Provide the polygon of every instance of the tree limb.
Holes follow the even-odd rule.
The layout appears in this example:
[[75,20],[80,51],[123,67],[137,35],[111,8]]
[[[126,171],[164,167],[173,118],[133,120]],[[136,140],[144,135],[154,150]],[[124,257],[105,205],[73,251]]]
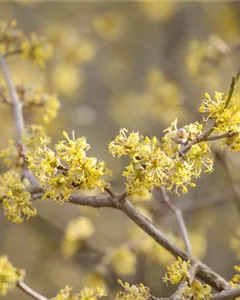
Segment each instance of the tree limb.
[[[180,257],[184,260],[189,260],[193,263],[198,265],[197,275],[203,279],[207,283],[213,286],[220,291],[224,289],[229,288],[229,284],[225,279],[215,272],[212,269],[196,258],[188,254],[179,248],[159,230],[155,226],[155,225],[140,213],[127,198],[123,198],[124,193],[114,195],[122,201],[116,206],[116,200],[111,195],[103,196],[88,196],[76,194],[70,197],[69,202],[79,205],[87,206],[91,206],[96,208],[105,207],[109,207],[121,210],[125,214],[136,224],[159,244],[164,248],[170,252],[174,257]],[[36,188],[32,190],[32,197],[34,197],[34,190],[36,195],[41,196],[40,192],[41,188]]]

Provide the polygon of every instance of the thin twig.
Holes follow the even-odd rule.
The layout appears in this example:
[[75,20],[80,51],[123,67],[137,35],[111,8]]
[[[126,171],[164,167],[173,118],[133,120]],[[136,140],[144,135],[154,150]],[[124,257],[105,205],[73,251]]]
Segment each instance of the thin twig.
[[169,198],[165,188],[164,187],[160,187],[159,189],[161,193],[162,198],[164,202],[168,207],[173,214],[174,214],[179,226],[180,231],[184,242],[186,251],[191,255],[192,253],[192,249],[189,237],[185,223],[183,218],[182,211],[173,204],[170,200],[170,198]]
[[31,288],[23,281],[19,281],[18,283],[18,287],[24,292],[28,295],[37,300],[50,300],[50,299],[40,294]]
[[176,257],[180,257],[184,260],[189,260],[193,263],[198,264],[198,268],[197,275],[201,278],[207,283],[213,286],[220,291],[223,289],[229,288],[229,283],[222,277],[217,273],[212,270],[212,269],[196,258],[188,254],[180,249],[159,230],[155,226],[153,223],[146,218],[133,206],[131,202],[126,199],[124,203],[120,208],[126,215],[144,231],[150,236],[159,244],[164,248],[169,251],[172,255]]
[[28,169],[28,165],[25,159],[26,153],[26,148],[24,144],[23,144],[21,140],[24,129],[24,125],[23,110],[22,112],[23,107],[21,101],[19,101],[19,98],[13,83],[4,58],[0,53],[0,65],[8,90],[13,108],[13,119],[15,120],[15,124],[17,137],[17,144],[19,148],[19,157],[23,157],[24,161],[23,168],[22,167],[23,173],[23,174],[30,182],[33,186],[38,186],[39,184],[35,177],[32,174]]
[[232,77],[232,79],[229,90],[228,95],[226,99],[225,106],[225,108],[227,108],[232,98],[235,87],[240,74],[240,70],[239,70],[236,76]]
[[22,105],[18,98],[18,96],[15,88],[11,79],[10,74],[7,67],[4,57],[0,54],[0,66],[2,70],[3,75],[7,85],[12,104],[13,104],[13,110],[14,118],[16,126],[17,140],[20,142],[24,128],[24,121],[22,111]]

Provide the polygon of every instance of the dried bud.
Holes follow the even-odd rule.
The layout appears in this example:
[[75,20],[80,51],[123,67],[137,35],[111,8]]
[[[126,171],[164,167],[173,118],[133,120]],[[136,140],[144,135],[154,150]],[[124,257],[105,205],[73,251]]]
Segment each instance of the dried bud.
[[172,140],[179,144],[183,144],[187,142],[188,138],[188,131],[187,133],[186,129],[182,128],[179,128],[177,132],[175,137],[172,137]]

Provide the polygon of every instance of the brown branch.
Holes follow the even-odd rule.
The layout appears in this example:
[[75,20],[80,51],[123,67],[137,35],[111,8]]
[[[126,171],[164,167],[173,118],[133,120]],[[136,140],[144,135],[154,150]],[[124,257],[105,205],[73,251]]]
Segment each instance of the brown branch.
[[187,253],[191,255],[192,253],[192,249],[186,226],[183,218],[182,211],[178,208],[171,202],[169,197],[164,187],[160,187],[159,190],[161,194],[162,198],[164,202],[168,207],[170,211],[174,214],[179,226],[180,232],[182,236],[185,246]]
[[218,290],[229,288],[229,283],[223,278],[206,265],[200,261],[196,258],[188,254],[180,249],[159,230],[155,227],[153,223],[151,222],[135,209],[131,202],[126,199],[125,198],[125,202],[121,205],[119,209],[121,210],[136,224],[159,244],[171,253],[174,257],[180,257],[184,260],[190,260],[194,264],[198,264],[198,270],[197,275],[201,278],[207,283],[213,286]]
[[22,291],[33,298],[37,300],[49,300],[51,299],[44,297],[46,296],[43,296],[31,288],[23,281],[19,281],[17,285]]
[[97,208],[106,207],[117,208],[116,205],[113,200],[112,196],[108,195],[94,196],[81,195],[75,194],[69,198],[69,202],[75,204],[86,206],[89,206]]
[[238,133],[236,132],[227,132],[225,133],[213,136],[208,137],[204,140],[207,141],[212,141],[221,139],[226,138],[230,138],[238,135]]
[[[76,194],[71,195],[69,199],[69,203],[75,204],[77,205],[88,206],[96,208],[109,207],[113,208],[117,208],[113,200],[112,196],[108,195],[93,196],[85,195],[80,195],[76,193]],[[44,194],[44,192],[42,188],[38,187],[33,187],[26,190],[31,194],[31,201],[34,201],[42,198]]]
[[[227,281],[209,267],[200,261],[196,258],[190,255],[179,248],[159,230],[155,226],[155,225],[140,213],[126,197],[126,191],[120,194],[116,194],[116,200],[110,195],[104,196],[90,196],[75,194],[69,198],[69,202],[74,204],[93,207],[98,208],[109,207],[121,210],[127,216],[137,225],[145,232],[164,248],[170,252],[174,257],[180,257],[184,260],[191,260],[191,262],[198,265],[198,276],[202,278],[206,282],[210,284],[220,291],[230,287]],[[33,198],[35,193],[38,197],[43,195],[43,191],[39,188],[35,188],[31,190],[29,190]],[[115,201],[118,200],[118,205]]]

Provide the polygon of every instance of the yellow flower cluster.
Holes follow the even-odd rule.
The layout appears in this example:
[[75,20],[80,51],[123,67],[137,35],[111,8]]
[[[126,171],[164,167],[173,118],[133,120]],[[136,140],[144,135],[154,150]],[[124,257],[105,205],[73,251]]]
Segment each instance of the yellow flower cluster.
[[131,195],[139,195],[146,194],[146,190],[149,190],[153,187],[162,185],[167,176],[165,172],[167,167],[168,169],[172,163],[172,160],[161,150],[155,137],[151,139],[147,137],[145,138],[138,133],[132,132],[127,137],[127,129],[121,129],[119,135],[109,145],[109,152],[114,156],[120,157],[124,155],[128,155],[131,157],[131,161],[130,165],[126,167],[126,171],[123,172],[123,176],[127,178],[126,188],[128,193]]
[[81,242],[85,240],[91,236],[94,232],[95,231],[92,222],[87,218],[82,216],[77,218],[70,221],[66,229],[64,239],[62,244],[62,248],[63,254],[67,257],[72,257],[78,250],[81,246]]
[[210,298],[211,294],[211,288],[209,285],[205,284],[203,284],[199,281],[195,279],[190,283],[190,284],[183,289],[183,293],[182,294],[184,298],[183,299],[202,300],[206,300]]
[[202,142],[192,146],[188,153],[185,155],[186,161],[190,162],[191,166],[195,171],[194,177],[199,177],[202,171],[202,167],[204,166],[205,168],[204,172],[207,173],[211,173],[213,170],[213,158],[208,156],[212,153],[209,147],[206,142]]
[[138,300],[145,300],[149,299],[150,295],[150,291],[149,288],[148,288],[142,284],[136,285],[131,285],[127,282],[124,283],[120,280],[117,281],[120,283],[124,290],[117,293],[116,298],[116,300],[133,300],[131,299]]
[[162,22],[169,21],[175,14],[179,5],[175,2],[171,2],[145,1],[139,1],[138,4],[145,15],[148,18],[152,21],[157,22]]
[[237,108],[235,98],[230,95],[225,95],[222,93],[216,92],[213,100],[209,94],[205,93],[205,98],[202,102],[202,104],[199,110],[202,113],[207,113],[207,117],[206,120],[211,119],[215,120],[215,126],[214,131],[220,134],[228,132],[231,133],[236,133],[235,135],[227,139],[226,138],[226,143],[232,151],[240,151],[240,142],[239,144],[240,139],[239,135],[240,131],[240,112]]
[[93,157],[87,157],[86,152],[90,147],[85,138],[79,138],[75,139],[73,131],[72,138],[71,140],[65,131],[63,134],[66,140],[58,142],[55,146],[55,151],[49,149],[43,141],[42,146],[37,148],[34,153],[29,154],[27,158],[29,164],[29,168],[33,170],[36,176],[39,180],[45,192],[44,198],[50,198],[60,203],[62,203],[69,200],[70,195],[75,191],[80,190],[90,190],[96,188],[100,188],[102,191],[108,184],[103,180],[102,176],[110,173],[103,161],[99,161]]
[[125,22],[123,18],[118,12],[112,11],[96,17],[93,22],[93,27],[98,35],[102,38],[108,40],[115,40],[122,36],[124,32],[125,28]]
[[190,261],[183,261],[179,256],[178,258],[174,263],[169,266],[167,266],[167,273],[164,275],[163,282],[167,285],[169,281],[172,284],[177,284],[182,281],[188,279],[186,278],[190,278],[189,270],[190,266]]
[[[23,144],[27,147],[24,149],[28,153],[32,152],[44,142],[46,144],[50,143],[50,138],[46,135],[45,130],[42,126],[38,125],[30,125],[26,127],[25,128],[23,133],[22,140]],[[9,144],[7,148],[0,150],[0,158],[7,167],[14,167],[12,168],[21,167],[24,163],[24,158],[20,155],[18,146],[15,145],[14,141],[10,139],[8,143]]]
[[236,109],[235,100],[236,99],[232,98],[230,99],[230,103],[226,103],[226,102],[228,95],[226,96],[225,97],[223,93],[215,92],[215,95],[213,100],[208,93],[205,93],[205,98],[202,102],[202,104],[199,110],[202,113],[207,113],[208,115],[207,120],[210,118],[215,120],[216,122],[216,131],[221,132],[235,131],[238,130],[238,127],[240,123],[240,111]]
[[101,289],[97,287],[96,289],[90,288],[84,288],[83,290],[76,294],[72,293],[72,288],[68,286],[61,290],[60,291],[52,300],[97,300],[105,296],[106,296],[105,292]]
[[20,175],[13,171],[9,171],[0,175],[0,199],[2,203],[3,210],[8,220],[12,221],[14,223],[21,223],[25,220],[27,220],[37,214],[36,210],[32,206],[30,193],[25,191],[26,183],[21,181]]
[[190,261],[183,261],[179,256],[177,260],[171,265],[167,267],[167,272],[164,277],[163,280],[166,284],[167,285],[169,281],[172,284],[177,284],[181,282],[185,282],[180,289],[179,289],[177,294],[181,297],[181,299],[204,300],[208,300],[211,295],[211,288],[208,284],[203,284],[199,281],[195,279],[191,280],[190,271]]
[[100,288],[104,291],[107,291],[108,289],[106,282],[104,280],[104,274],[102,272],[98,272],[97,270],[88,275],[85,279],[86,284],[85,285],[92,288],[96,287],[96,286]]
[[1,296],[5,296],[8,292],[15,288],[18,282],[19,281],[23,279],[24,275],[24,271],[16,268],[11,264],[6,256],[0,256],[0,294]]
[[210,35],[207,39],[203,41],[197,40],[193,40],[189,43],[188,48],[187,54],[185,58],[186,66],[189,73],[194,77],[200,75],[205,71],[209,71],[209,67],[216,67],[221,62],[223,57],[229,53],[231,49],[226,42],[216,35]]
[[[212,172],[212,161],[208,156],[210,151],[206,143],[195,145],[183,161],[178,155],[175,159],[172,155],[177,153],[180,149],[181,142],[176,141],[172,138],[172,134],[180,136],[180,130],[175,129],[176,122],[173,122],[170,128],[167,129],[167,133],[163,139],[163,145],[160,145],[155,136],[151,139],[141,136],[138,132],[133,132],[127,135],[127,129],[121,129],[119,135],[109,145],[109,152],[114,156],[120,157],[124,155],[130,156],[132,162],[126,168],[122,175],[127,178],[126,189],[130,195],[144,195],[154,187],[164,186],[168,189],[178,193],[180,189],[184,194],[188,191],[187,186],[195,187],[191,179],[198,177],[203,167]],[[200,127],[195,124],[191,124],[182,129],[186,134],[187,138],[184,136],[184,143],[195,135],[200,131]]]
[[13,53],[15,54],[19,53],[23,58],[28,59],[36,63],[41,66],[45,66],[45,61],[49,59],[52,55],[52,46],[46,42],[45,37],[40,37],[33,33],[29,36],[25,35],[21,30],[16,29],[17,23],[15,20],[10,22],[6,21],[2,21],[0,24],[0,52],[4,55],[9,55]]

